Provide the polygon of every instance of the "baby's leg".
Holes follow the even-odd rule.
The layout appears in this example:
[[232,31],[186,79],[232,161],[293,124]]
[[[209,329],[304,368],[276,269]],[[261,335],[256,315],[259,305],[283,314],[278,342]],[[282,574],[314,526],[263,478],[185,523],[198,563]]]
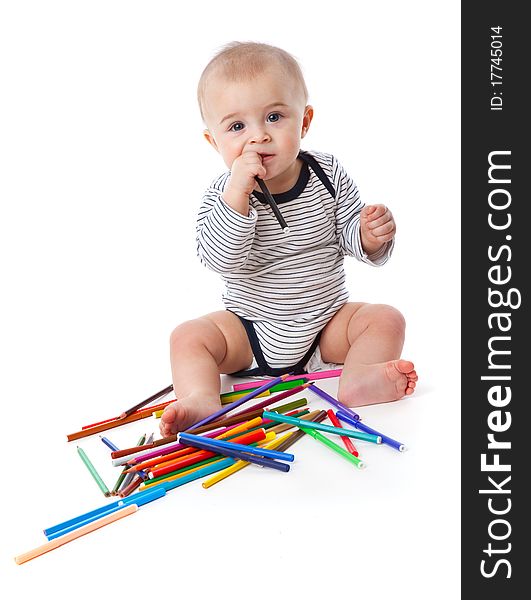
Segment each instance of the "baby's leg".
[[177,401],[166,408],[161,418],[160,427],[161,434],[165,436],[181,431],[216,411],[220,409],[220,373],[228,373],[247,368],[252,363],[252,353],[246,333],[240,321],[233,313],[226,311],[219,311],[194,320],[183,323],[172,332],[170,343],[171,347],[171,361],[173,385]]
[[380,304],[348,303],[339,310],[324,329],[320,343],[321,354],[325,362],[345,363],[339,385],[338,400],[349,406],[357,406],[392,401],[413,393],[418,378],[412,362],[400,359],[405,333],[405,322],[400,312],[389,306]]

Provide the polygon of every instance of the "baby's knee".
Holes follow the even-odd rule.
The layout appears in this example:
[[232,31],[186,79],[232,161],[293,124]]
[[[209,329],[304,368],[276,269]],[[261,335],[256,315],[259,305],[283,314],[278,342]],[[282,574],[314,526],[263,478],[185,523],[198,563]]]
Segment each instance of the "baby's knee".
[[392,306],[384,304],[376,304],[374,307],[376,312],[375,317],[379,323],[394,331],[398,334],[404,335],[405,331],[406,325],[405,319],[401,312]]
[[170,347],[173,349],[183,346],[190,347],[191,344],[196,343],[201,340],[202,336],[201,332],[203,325],[199,319],[189,320],[178,325],[171,333],[170,338]]

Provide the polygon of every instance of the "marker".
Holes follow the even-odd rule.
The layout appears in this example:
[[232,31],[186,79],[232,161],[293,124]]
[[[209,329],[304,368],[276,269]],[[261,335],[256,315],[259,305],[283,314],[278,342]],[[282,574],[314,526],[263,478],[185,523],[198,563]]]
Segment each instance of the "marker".
[[200,421],[189,427],[186,431],[192,430],[207,424],[244,403],[256,397],[264,391],[268,390],[275,385],[285,380],[290,374],[284,374],[266,383],[243,397],[224,407]]
[[405,451],[406,447],[401,443],[375,430],[361,422],[353,418],[349,415],[340,410],[336,413],[338,418],[343,421],[367,433],[372,433],[373,435],[377,435],[381,437],[382,443],[390,446],[401,452]]
[[264,411],[263,418],[292,424],[300,428],[304,427],[323,431],[337,435],[345,435],[353,438],[378,444],[382,444],[382,438],[376,435],[354,431],[354,430],[343,428],[339,428],[311,421],[307,421],[291,417],[268,411]]
[[265,183],[261,178],[255,177],[255,179],[260,187],[262,192],[264,195],[282,229],[285,234],[289,234],[290,230],[279,209],[276,202],[270,192]]
[[202,443],[213,448],[227,449],[252,454],[269,458],[282,460],[290,462],[294,462],[294,455],[289,453],[280,452],[273,450],[268,450],[264,448],[258,448],[250,447],[246,445],[232,442],[228,442],[217,439],[210,439],[206,440],[203,437],[183,432],[179,434],[179,440],[186,445],[193,445],[196,443]]
[[322,398],[340,410],[349,415],[354,419],[360,419],[360,416],[342,403],[312,383],[310,384],[309,389]]
[[342,456],[350,462],[354,464],[359,469],[365,468],[365,463],[360,459],[352,454],[317,431],[304,427],[300,427],[304,432],[323,444],[327,446],[335,452]]
[[71,541],[131,514],[138,510],[137,504],[132,504],[101,518],[78,529],[46,543],[30,551],[15,557],[16,564],[22,564]]

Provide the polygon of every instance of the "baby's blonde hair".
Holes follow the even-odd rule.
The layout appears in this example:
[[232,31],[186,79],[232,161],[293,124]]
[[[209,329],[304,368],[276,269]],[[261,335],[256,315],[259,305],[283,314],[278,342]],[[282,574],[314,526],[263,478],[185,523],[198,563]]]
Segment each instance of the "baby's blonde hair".
[[203,71],[198,84],[197,95],[201,115],[204,121],[204,99],[207,82],[210,75],[215,72],[219,73],[230,81],[250,80],[261,74],[272,64],[277,64],[291,77],[299,84],[306,103],[308,99],[308,92],[301,69],[296,59],[283,49],[263,43],[253,42],[240,42],[234,41],[226,45],[212,58]]

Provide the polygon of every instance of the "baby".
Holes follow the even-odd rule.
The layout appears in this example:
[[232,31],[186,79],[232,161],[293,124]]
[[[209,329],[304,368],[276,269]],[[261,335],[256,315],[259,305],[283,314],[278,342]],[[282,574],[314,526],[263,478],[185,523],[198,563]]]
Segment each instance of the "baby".
[[[391,211],[384,204],[362,205],[357,187],[333,155],[300,151],[300,141],[307,135],[313,116],[304,79],[297,61],[285,51],[262,43],[230,43],[209,62],[202,74],[198,88],[199,105],[206,128],[203,135],[231,170],[212,182],[204,196],[197,223],[197,252],[203,264],[221,275],[227,287],[223,296],[225,309],[179,325],[171,334],[171,360],[173,384],[177,401],[164,409],[159,430],[163,436],[181,431],[220,408],[220,374],[276,376],[288,372],[304,373],[343,364],[337,398],[349,407],[393,401],[413,393],[418,378],[412,362],[400,358],[404,340],[405,324],[403,316],[391,306],[348,301],[343,262],[345,254],[371,265],[384,265],[392,252],[396,227]],[[284,233],[257,183],[256,176],[265,181],[290,229]]]

